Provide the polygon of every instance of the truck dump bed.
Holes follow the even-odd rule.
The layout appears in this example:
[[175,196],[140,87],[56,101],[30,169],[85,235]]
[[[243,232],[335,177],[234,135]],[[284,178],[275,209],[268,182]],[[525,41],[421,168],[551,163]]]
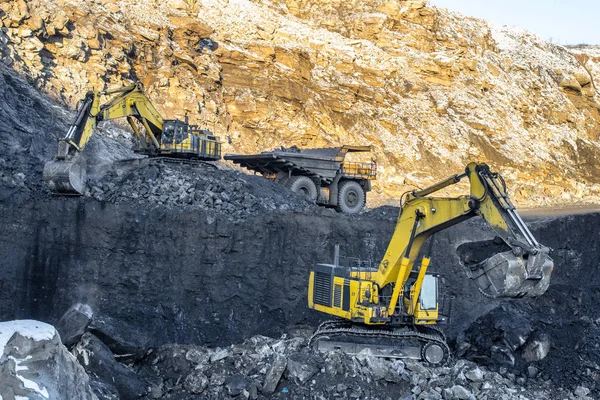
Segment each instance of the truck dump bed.
[[[369,146],[344,146],[335,148],[306,149],[302,150],[296,148],[277,150],[251,155],[243,155],[225,154],[224,160],[230,160],[237,164],[248,169],[265,174],[274,174],[291,171],[296,174],[317,178],[326,183],[331,183],[338,172],[342,172],[344,159],[348,152],[366,152],[371,150]],[[360,169],[355,168],[357,172]]]

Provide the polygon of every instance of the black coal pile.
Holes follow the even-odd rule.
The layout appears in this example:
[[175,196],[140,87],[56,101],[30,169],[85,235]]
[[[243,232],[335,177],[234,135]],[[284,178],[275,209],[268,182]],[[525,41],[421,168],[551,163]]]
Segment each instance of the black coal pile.
[[[458,355],[488,366],[495,370],[507,371],[518,379],[537,378],[534,382],[547,381],[556,386],[595,398],[600,398],[600,345],[597,339],[600,335],[600,273],[597,255],[597,236],[594,231],[600,220],[600,213],[557,218],[539,222],[536,233],[539,240],[553,248],[552,254],[556,264],[549,290],[537,299],[503,302],[495,309],[475,321],[457,340],[456,351]],[[576,230],[567,228],[568,225],[577,226]]]
[[16,196],[27,198],[34,192],[42,192],[42,175],[43,163],[52,157],[57,149],[55,132],[66,132],[67,126],[65,122],[67,114],[64,110],[43,97],[25,81],[9,70],[0,63],[0,198],[12,198]]
[[133,161],[116,162],[107,173],[89,182],[89,195],[102,202],[119,203],[126,202],[151,207],[162,206],[168,209],[176,209],[186,211],[203,210],[222,214],[231,219],[241,219],[261,212],[278,211],[306,211],[310,208],[315,207],[315,203],[284,189],[280,185],[258,176],[250,176],[234,170],[223,170],[212,164],[196,162],[183,162],[172,160],[146,158]]

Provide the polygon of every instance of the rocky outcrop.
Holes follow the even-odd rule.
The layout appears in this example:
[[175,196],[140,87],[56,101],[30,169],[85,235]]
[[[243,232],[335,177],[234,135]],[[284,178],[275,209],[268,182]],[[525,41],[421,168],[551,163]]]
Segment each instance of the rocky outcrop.
[[39,321],[27,320],[0,322],[0,397],[5,399],[24,398],[33,400],[64,399],[98,400],[90,388],[88,375],[61,343],[60,338],[54,327]]
[[118,393],[120,398],[124,400],[134,400],[145,394],[146,389],[145,383],[138,377],[134,371],[117,361],[108,346],[92,334],[87,331],[81,338],[78,344],[74,347],[73,352],[79,362],[84,368],[88,374],[101,382],[112,385]]
[[311,147],[347,144],[374,144],[380,174],[370,204],[376,204],[417,186],[426,186],[450,173],[460,172],[468,160],[486,161],[502,172],[519,205],[597,201],[600,197],[599,104],[593,81],[599,79],[593,49],[570,50],[546,42],[525,31],[490,26],[484,21],[460,16],[432,6],[423,1],[315,1],[311,0],[169,1],[104,0],[100,2],[22,0],[0,4],[2,60],[31,79],[40,88],[71,106],[91,87],[101,89],[140,79],[164,116],[182,118],[187,111],[191,119],[232,140],[223,147],[230,152],[252,153],[284,145]]

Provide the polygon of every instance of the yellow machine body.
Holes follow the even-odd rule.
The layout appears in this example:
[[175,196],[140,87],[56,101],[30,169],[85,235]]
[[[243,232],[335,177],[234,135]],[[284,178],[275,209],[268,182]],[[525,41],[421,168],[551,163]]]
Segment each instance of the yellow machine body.
[[[189,124],[185,121],[173,120],[164,120],[142,89],[141,83],[124,87],[100,92],[88,92],[80,104],[74,122],[64,137],[59,140],[58,151],[54,159],[46,163],[44,170],[44,178],[51,190],[58,194],[83,194],[86,178],[86,168],[80,154],[92,136],[98,123],[102,121],[126,118],[137,138],[136,152],[152,156],[176,157],[212,161],[221,159],[221,142],[212,133]],[[104,104],[100,103],[101,96],[116,95]]]
[[[384,256],[377,268],[352,268],[340,265],[338,261],[333,264],[317,264],[310,273],[308,292],[308,307],[359,324],[370,326],[419,325],[434,325],[444,318],[440,312],[437,275],[427,273],[430,261],[428,255],[420,255],[421,249],[426,240],[435,233],[475,216],[481,216],[506,244],[508,250],[492,257],[467,271],[468,277],[476,281],[481,291],[490,297],[534,297],[543,294],[548,287],[553,265],[548,248],[539,244],[518,215],[508,196],[503,179],[484,164],[471,163],[466,168],[465,173],[453,176],[424,190],[409,193],[402,204],[395,230]],[[431,193],[458,182],[466,176],[470,181],[470,194],[456,198],[440,197],[429,197]]]

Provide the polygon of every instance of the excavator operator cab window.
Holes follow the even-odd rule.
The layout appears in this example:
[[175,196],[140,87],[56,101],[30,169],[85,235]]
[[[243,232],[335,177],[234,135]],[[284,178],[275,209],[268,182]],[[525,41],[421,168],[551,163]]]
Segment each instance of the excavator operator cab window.
[[182,142],[186,139],[188,135],[187,130],[188,125],[181,121],[177,120],[169,120],[163,122],[162,142],[166,144],[178,144]]
[[437,307],[438,281],[437,276],[426,274],[423,281],[420,294],[420,306],[421,310],[435,310]]

